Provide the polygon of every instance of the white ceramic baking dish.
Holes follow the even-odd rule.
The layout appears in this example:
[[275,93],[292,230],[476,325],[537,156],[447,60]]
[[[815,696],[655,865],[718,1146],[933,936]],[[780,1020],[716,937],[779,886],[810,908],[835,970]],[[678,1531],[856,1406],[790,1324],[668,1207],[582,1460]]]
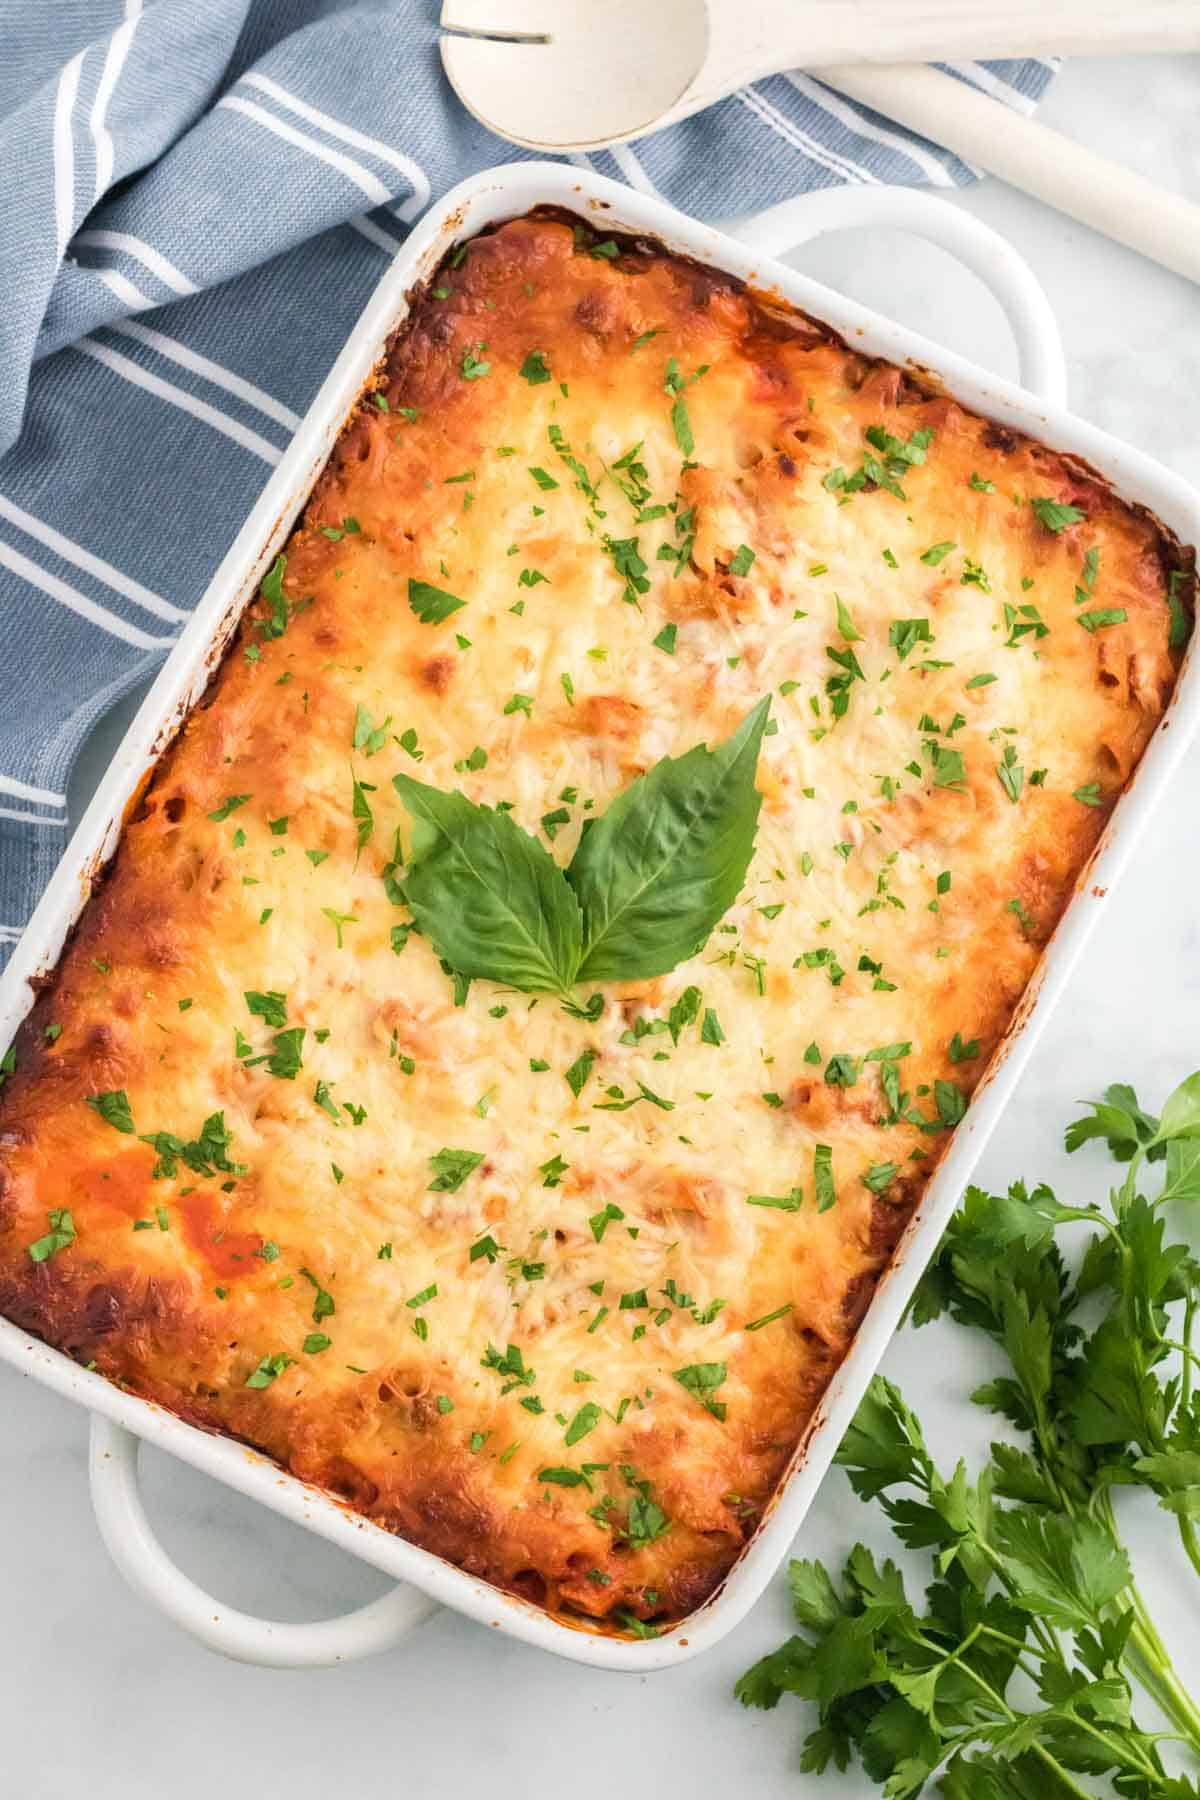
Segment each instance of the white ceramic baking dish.
[[[212,1648],[247,1661],[290,1667],[338,1662],[387,1648],[441,1603],[562,1657],[604,1668],[647,1671],[680,1662],[711,1646],[744,1616],[789,1548],[873,1370],[1054,1005],[1145,820],[1170,781],[1200,716],[1200,680],[1191,654],[1171,706],[1045,954],[1036,979],[930,1186],[765,1521],[718,1593],[682,1623],[654,1641],[627,1642],[566,1625],[373,1525],[235,1442],[206,1434],[125,1392],[0,1319],[0,1358],[92,1411],[92,1490],[101,1531],[116,1561],[137,1591]],[[71,842],[0,984],[0,1048],[7,1044],[31,1002],[30,980],[52,968],[88,894],[91,879],[117,842],[127,801],[206,684],[246,602],[284,540],[388,335],[406,314],[407,294],[455,241],[538,204],[553,203],[588,214],[608,228],[656,235],[670,247],[779,292],[871,353],[932,369],[965,404],[1090,461],[1128,499],[1148,505],[1186,544],[1200,541],[1200,497],[1153,461],[1071,417],[1063,408],[1063,362],[1056,329],[1041,289],[1003,240],[948,204],[899,190],[844,189],[811,195],[734,226],[741,241],[697,224],[653,198],[564,165],[524,162],[475,176],[432,209],[394,261],[138,713]],[[147,1523],[136,1484],[139,1441],[151,1441],[370,1563],[402,1584],[349,1617],[303,1625],[280,1624],[241,1615],[203,1592],[166,1557]],[[865,223],[899,226],[940,242],[987,280],[1013,324],[1026,387],[1002,381],[764,256],[830,229]]]

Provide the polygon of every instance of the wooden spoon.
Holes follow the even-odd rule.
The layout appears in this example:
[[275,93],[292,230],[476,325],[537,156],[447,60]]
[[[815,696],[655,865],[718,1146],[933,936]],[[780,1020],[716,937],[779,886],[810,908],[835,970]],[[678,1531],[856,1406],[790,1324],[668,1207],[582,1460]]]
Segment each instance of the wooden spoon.
[[530,149],[561,153],[624,141],[691,114],[756,79],[785,68],[1029,55],[1200,49],[1200,4],[1195,0],[885,0],[443,0],[441,53],[447,74],[462,103],[490,130]]

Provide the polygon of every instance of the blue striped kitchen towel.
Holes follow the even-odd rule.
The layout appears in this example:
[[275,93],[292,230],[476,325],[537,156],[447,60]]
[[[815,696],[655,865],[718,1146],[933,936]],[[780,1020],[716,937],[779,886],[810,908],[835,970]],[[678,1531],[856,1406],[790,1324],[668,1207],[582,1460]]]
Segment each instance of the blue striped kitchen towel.
[[[0,0],[0,937],[2,967],[64,845],[66,781],[79,745],[103,711],[151,674],[199,597],[386,264],[423,208],[465,175],[515,155],[460,108],[440,72],[436,0]],[[599,171],[707,217],[746,212],[804,190],[849,182],[965,184],[975,173],[954,157],[796,72],[764,80],[681,125],[587,160]],[[1053,76],[1053,65],[1034,61],[955,65],[951,72],[1030,112]]]

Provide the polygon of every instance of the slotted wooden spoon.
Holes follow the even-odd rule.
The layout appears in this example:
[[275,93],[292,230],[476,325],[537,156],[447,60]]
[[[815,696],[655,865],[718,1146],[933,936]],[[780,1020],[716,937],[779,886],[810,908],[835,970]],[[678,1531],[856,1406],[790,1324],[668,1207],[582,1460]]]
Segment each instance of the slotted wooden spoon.
[[945,73],[925,66],[928,61],[1046,54],[1200,50],[1200,0],[891,0],[443,0],[441,50],[446,73],[461,101],[488,129],[524,147],[550,154],[594,150],[657,130],[772,72],[795,67],[814,69],[826,83],[1180,274],[1200,283],[1200,207],[1074,142]]
[[1193,0],[905,0],[444,0],[442,54],[447,74],[463,103],[490,129],[526,147],[563,153],[623,141],[701,109],[754,80],[786,68],[824,69],[830,65],[1085,53],[1200,49],[1200,4]]

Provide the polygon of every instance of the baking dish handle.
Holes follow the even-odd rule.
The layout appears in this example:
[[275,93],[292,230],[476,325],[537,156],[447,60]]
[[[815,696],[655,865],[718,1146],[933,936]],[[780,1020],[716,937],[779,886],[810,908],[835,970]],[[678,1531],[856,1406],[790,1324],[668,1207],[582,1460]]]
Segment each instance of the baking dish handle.
[[119,1571],[138,1595],[207,1647],[240,1662],[275,1668],[312,1668],[352,1661],[392,1648],[436,1609],[436,1603],[412,1587],[400,1584],[363,1608],[331,1619],[299,1624],[262,1619],[236,1610],[209,1595],[175,1565],[157,1539],[147,1518],[138,1482],[139,1439],[108,1418],[91,1415],[90,1478],[93,1505],[102,1538]]
[[1027,263],[1001,235],[970,214],[917,189],[875,186],[820,190],[795,197],[759,213],[721,222],[723,230],[750,248],[772,256],[783,255],[815,237],[833,231],[878,225],[911,233],[938,245],[966,266],[989,288],[1004,312],[1017,346],[1021,385],[1054,404],[1066,405],[1067,368],[1059,329],[1047,297]]

